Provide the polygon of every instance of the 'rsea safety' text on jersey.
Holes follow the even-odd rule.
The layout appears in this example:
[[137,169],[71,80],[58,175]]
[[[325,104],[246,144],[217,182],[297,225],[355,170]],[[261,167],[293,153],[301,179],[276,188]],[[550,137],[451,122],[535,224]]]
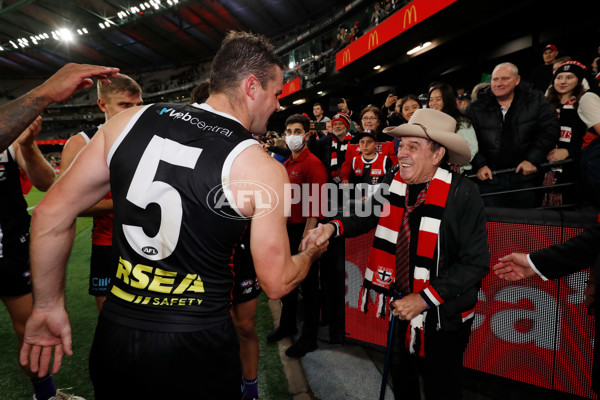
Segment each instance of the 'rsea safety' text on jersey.
[[240,239],[248,220],[240,214],[231,196],[229,173],[235,158],[247,147],[258,144],[234,117],[216,111],[207,105],[181,105],[161,103],[146,106],[135,115],[111,148],[108,159],[114,208],[113,251],[117,252],[119,263],[103,313],[116,322],[140,329],[180,332],[209,328],[229,318],[233,277],[231,263],[234,246]]

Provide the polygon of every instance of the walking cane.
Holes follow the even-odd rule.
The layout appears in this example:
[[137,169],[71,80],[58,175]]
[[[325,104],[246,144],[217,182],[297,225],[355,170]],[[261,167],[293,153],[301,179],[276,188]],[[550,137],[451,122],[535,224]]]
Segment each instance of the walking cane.
[[[397,317],[392,314],[392,317],[388,335],[388,340],[385,358],[382,376],[382,380],[379,400],[384,400],[387,383],[387,378],[389,366],[389,362],[391,357],[393,340],[393,336],[394,332],[395,324]],[[394,294],[392,300],[392,301],[399,299],[403,296],[397,291],[393,289]],[[391,308],[389,312],[392,312]]]

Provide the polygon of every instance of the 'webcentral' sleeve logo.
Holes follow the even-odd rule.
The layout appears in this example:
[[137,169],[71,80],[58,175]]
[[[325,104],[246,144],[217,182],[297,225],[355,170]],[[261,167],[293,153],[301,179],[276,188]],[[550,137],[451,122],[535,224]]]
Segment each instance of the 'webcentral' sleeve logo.
[[[200,277],[196,274],[181,274],[141,264],[134,265],[120,257],[116,276],[117,280],[111,290],[112,294],[125,301],[138,304],[149,304],[162,307],[167,306],[186,306],[201,305],[202,299],[197,298],[198,294],[204,293],[204,285]],[[130,291],[139,293],[143,291],[144,295],[131,294]]]
[[185,122],[189,123],[204,131],[209,131],[214,133],[218,133],[228,137],[232,135],[233,131],[223,127],[215,125],[213,126],[205,124],[207,123],[192,115],[187,112],[182,112],[175,110],[172,108],[164,108],[160,110],[155,111],[160,115],[165,115],[176,120],[180,119]]

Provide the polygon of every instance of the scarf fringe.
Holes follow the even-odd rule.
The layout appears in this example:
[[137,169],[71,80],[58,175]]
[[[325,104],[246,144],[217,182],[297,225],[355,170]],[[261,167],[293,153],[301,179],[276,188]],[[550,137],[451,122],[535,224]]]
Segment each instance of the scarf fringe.
[[368,306],[369,290],[362,286],[360,290],[359,297],[359,308],[362,312],[367,313],[368,309]]
[[410,321],[406,334],[406,348],[409,350],[410,354],[418,354],[418,356],[423,357],[425,356],[424,345],[424,328],[423,324],[426,318],[427,312],[418,315]]

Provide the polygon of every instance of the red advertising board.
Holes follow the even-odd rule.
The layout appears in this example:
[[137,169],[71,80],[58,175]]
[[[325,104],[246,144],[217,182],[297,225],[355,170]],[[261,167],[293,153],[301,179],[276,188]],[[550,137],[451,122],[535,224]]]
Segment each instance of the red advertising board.
[[294,79],[284,84],[283,83],[282,92],[278,97],[280,99],[285,97],[300,90],[301,90],[301,81],[300,77],[298,77]]
[[387,18],[382,22],[336,54],[336,70],[339,70],[360,58],[385,43],[401,34],[415,25],[423,21],[457,1],[458,0],[414,0]]
[[[593,399],[597,398],[590,389],[594,333],[592,316],[587,315],[583,302],[583,291],[590,271],[586,270],[554,281],[544,281],[538,277],[511,283],[504,282],[491,273],[484,279],[477,307],[471,336],[464,360],[465,367],[482,372],[545,388]],[[346,239],[346,331],[349,338],[382,346],[386,345],[388,322],[377,318],[372,313],[366,314],[357,310],[358,295],[373,236],[372,232],[356,238]],[[514,251],[527,253],[566,240],[579,233],[581,229],[552,226],[487,222],[488,238],[492,263],[500,257]]]

